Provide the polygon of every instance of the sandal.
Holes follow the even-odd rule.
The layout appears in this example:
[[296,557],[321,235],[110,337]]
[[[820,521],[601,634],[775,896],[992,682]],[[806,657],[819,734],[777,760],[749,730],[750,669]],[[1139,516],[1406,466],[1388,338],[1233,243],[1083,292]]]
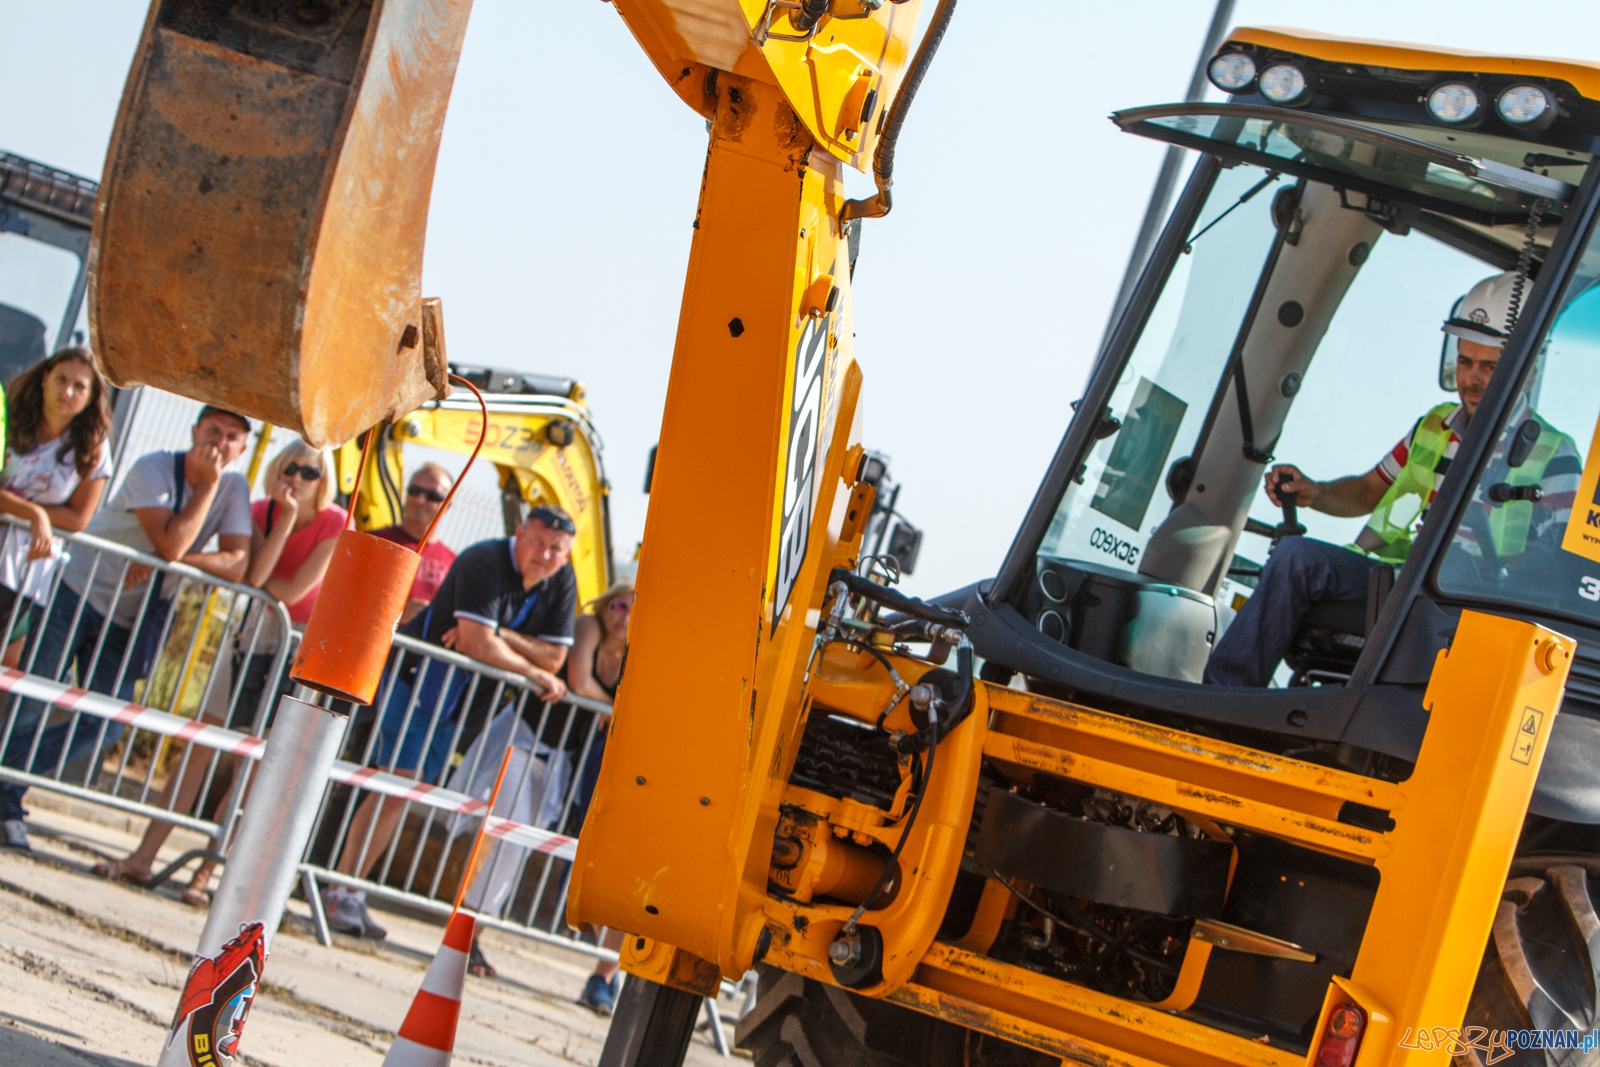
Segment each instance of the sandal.
[[192,907],[203,909],[209,909],[211,902],[211,895],[207,890],[192,885],[183,890],[179,898],[181,902]]
[[142,886],[149,878],[148,871],[142,876],[137,875],[125,866],[126,860],[115,860],[115,861],[96,863],[90,869],[92,874],[110,881],[138,886]]
[[474,938],[469,954],[467,970],[469,974],[481,977],[492,978],[497,977],[497,971],[489,963],[481,951],[476,938]]

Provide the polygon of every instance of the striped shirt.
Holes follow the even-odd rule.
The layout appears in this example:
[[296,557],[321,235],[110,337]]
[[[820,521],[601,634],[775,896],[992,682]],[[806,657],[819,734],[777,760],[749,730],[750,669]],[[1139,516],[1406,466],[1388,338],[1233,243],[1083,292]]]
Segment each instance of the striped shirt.
[[[1443,457],[1435,468],[1432,489],[1422,506],[1424,510],[1431,504],[1449,470],[1460,443],[1460,433],[1465,429],[1467,418],[1463,406],[1457,405],[1453,411],[1442,421],[1452,431]],[[1420,418],[1409,433],[1395,445],[1393,449],[1380,460],[1375,470],[1388,486],[1393,484],[1407,464],[1413,439],[1422,422]]]
[[[1582,460],[1570,438],[1563,434],[1540,479],[1543,498],[1534,506],[1528,533],[1529,543],[1548,538],[1552,532],[1558,539],[1571,514],[1582,472]],[[1529,413],[1525,394],[1519,401],[1492,455],[1489,466],[1471,506],[1490,512],[1495,505],[1487,500],[1485,486],[1504,479],[1508,469],[1505,462],[1505,447]],[[1464,408],[1458,405],[1443,421],[1452,432],[1443,457],[1435,469],[1432,490],[1423,505],[1423,514],[1432,502],[1452,464],[1468,421]],[[1407,463],[1419,420],[1412,429],[1374,468],[1386,484],[1393,484]],[[1478,555],[1477,536],[1464,522],[1456,531],[1455,539],[1474,555]]]

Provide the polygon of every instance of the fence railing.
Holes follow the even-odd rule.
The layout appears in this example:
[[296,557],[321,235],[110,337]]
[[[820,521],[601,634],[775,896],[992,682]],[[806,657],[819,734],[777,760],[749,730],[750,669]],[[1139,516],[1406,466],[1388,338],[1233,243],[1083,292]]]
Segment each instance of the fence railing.
[[[264,592],[84,534],[60,534],[66,556],[40,561],[23,560],[24,525],[0,515],[0,584],[13,579],[22,594],[0,610],[8,636],[5,666],[171,714],[216,723],[255,737],[265,737],[279,693],[332,703],[289,682],[286,668],[299,640],[283,606]],[[597,775],[610,704],[574,695],[552,704],[528,678],[488,666],[447,649],[397,634],[373,705],[351,707],[342,755],[346,761],[487,801],[507,748],[512,756],[494,815],[566,838],[577,837]],[[48,701],[7,692],[0,701],[0,784],[42,788],[206,833],[215,851],[226,852],[244,802],[254,762],[178,737],[74,709],[66,697]],[[318,918],[317,883],[347,884],[433,913],[449,912],[482,814],[453,812],[343,782],[329,782],[302,866]],[[487,925],[607,957],[615,954],[580,940],[564,923],[569,850],[529,845],[524,837],[491,842],[464,901]]]
[[[487,801],[508,748],[512,751],[494,815],[571,838],[578,835],[598,770],[609,704],[574,695],[552,704],[528,678],[482,664],[445,648],[397,635],[373,705],[353,710],[343,752],[348,760]],[[435,913],[448,913],[459,886],[480,817],[446,813],[426,804],[376,796],[358,788],[330,784],[302,867],[317,880],[352,886]],[[609,957],[609,951],[574,940],[563,919],[570,862],[545,850],[496,840],[487,849],[464,901],[488,925]]]
[[[258,662],[261,674],[281,675],[294,635],[285,608],[265,592],[85,534],[56,532],[57,553],[45,559],[27,560],[28,530],[18,519],[0,515],[0,582],[18,595],[1,591],[6,666],[190,718],[204,717],[261,737],[272,701],[241,663]],[[51,790],[207,833],[220,851],[236,820],[249,772],[235,774],[237,760],[211,750],[176,743],[161,735],[30,698],[8,695],[0,706],[0,783]],[[177,787],[187,780],[190,797]]]

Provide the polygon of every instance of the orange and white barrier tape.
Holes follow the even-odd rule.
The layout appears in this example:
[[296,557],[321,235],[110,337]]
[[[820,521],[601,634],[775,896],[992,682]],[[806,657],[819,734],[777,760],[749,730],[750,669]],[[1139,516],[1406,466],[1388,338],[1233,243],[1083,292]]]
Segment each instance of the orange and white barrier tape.
[[[0,691],[31,698],[68,710],[116,722],[229,754],[259,761],[268,743],[267,739],[179,716],[9,668],[0,668]],[[388,772],[339,760],[330,774],[331,781],[418,803],[446,812],[469,816],[482,816],[489,807],[486,801]],[[565,860],[575,859],[577,839],[490,814],[486,834],[490,837]]]

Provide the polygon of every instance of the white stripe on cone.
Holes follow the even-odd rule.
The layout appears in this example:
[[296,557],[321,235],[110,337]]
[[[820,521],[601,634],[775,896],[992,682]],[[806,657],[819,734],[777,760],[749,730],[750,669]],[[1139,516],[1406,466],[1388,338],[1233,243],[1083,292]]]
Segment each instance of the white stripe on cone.
[[[0,690],[37,699],[86,715],[107,719],[204,747],[255,760],[262,758],[267,742],[262,738],[165,713],[139,705],[12,669],[0,668]],[[446,812],[480,816],[489,806],[484,800],[341,760],[336,762],[329,777],[335,782],[352,785],[369,791],[416,802]],[[576,839],[490,814],[485,835],[566,860],[575,860]]]
[[436,1050],[401,1037],[397,1036],[383,1061],[384,1067],[450,1067],[452,1056],[450,1051]]
[[429,993],[459,1002],[463,993],[469,953],[441,945],[420,986],[420,991]]

